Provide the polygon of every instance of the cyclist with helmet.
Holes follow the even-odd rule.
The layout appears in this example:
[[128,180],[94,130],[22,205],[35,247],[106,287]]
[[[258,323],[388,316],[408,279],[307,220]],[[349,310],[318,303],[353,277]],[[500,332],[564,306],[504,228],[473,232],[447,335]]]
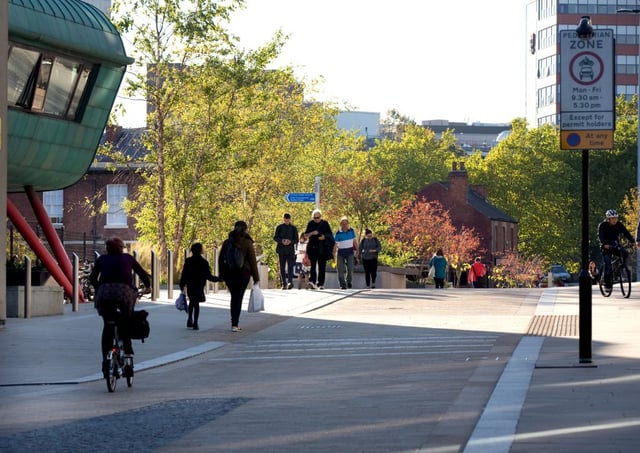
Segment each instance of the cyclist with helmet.
[[604,264],[604,272],[605,286],[610,288],[612,286],[611,263],[611,256],[622,254],[626,263],[629,254],[624,248],[620,248],[619,240],[621,235],[630,242],[634,244],[635,240],[627,229],[618,219],[618,214],[616,210],[611,209],[606,211],[605,218],[598,226],[598,237]]

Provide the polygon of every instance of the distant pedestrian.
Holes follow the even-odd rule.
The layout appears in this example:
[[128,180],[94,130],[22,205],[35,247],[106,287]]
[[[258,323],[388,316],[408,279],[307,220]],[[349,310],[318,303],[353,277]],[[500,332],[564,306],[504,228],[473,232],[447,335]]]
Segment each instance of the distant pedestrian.
[[431,259],[429,263],[429,267],[434,266],[435,272],[434,280],[435,282],[435,288],[444,288],[444,284],[446,275],[447,261],[444,256],[442,249],[438,249],[435,254]]
[[473,264],[470,267],[468,275],[469,275],[469,280],[473,288],[480,288],[484,287],[484,279],[487,273],[485,265],[481,261],[481,257],[476,257]]
[[209,262],[202,256],[203,252],[203,245],[200,243],[194,243],[191,247],[192,256],[186,259],[181,274],[179,284],[181,290],[187,294],[188,300],[188,315],[187,328],[193,328],[193,330],[199,330],[199,323],[200,303],[206,300],[204,289],[207,281],[216,282],[220,281],[219,277],[212,275]]
[[301,289],[306,286],[309,282],[310,262],[309,258],[307,254],[307,247],[308,241],[305,233],[301,233],[299,239],[296,249],[296,263],[295,272],[297,273],[298,283],[298,289]]
[[361,258],[365,273],[365,283],[367,288],[375,288],[377,275],[378,259],[378,255],[381,250],[381,244],[377,237],[374,236],[372,230],[367,228],[365,231],[365,237],[360,242],[359,248],[360,258]]
[[324,289],[326,266],[326,262],[332,259],[333,249],[335,242],[331,228],[328,222],[322,218],[321,210],[315,209],[312,214],[312,220],[308,223],[304,233],[309,240],[307,247],[307,252],[310,262],[310,280],[308,285],[310,289]]
[[[228,235],[228,239],[223,242],[218,260],[219,266],[220,274],[230,292],[231,298],[230,303],[231,325],[232,332],[237,332],[241,330],[239,326],[239,321],[244,295],[250,280],[253,277],[254,284],[259,283],[259,275],[253,240],[248,233],[248,226],[245,221],[240,220],[235,223],[234,228]],[[225,263],[225,250],[230,246],[239,248],[243,257],[241,269],[235,270]]]
[[336,258],[338,282],[341,289],[351,289],[355,264],[358,254],[358,245],[355,231],[349,225],[348,217],[342,217],[340,221],[340,227],[335,234],[335,250],[334,254]]
[[298,230],[291,222],[291,217],[289,213],[283,214],[283,223],[277,226],[273,238],[277,244],[276,249],[279,259],[279,267],[281,279],[282,289],[293,289],[293,283],[294,268],[296,260],[296,245],[298,242]]

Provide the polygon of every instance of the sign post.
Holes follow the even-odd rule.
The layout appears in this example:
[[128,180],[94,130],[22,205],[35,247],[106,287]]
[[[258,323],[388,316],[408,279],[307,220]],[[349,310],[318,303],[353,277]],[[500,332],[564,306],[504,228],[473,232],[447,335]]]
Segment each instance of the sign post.
[[615,124],[614,93],[615,89],[614,42],[613,29],[592,29],[590,17],[584,16],[576,30],[560,30],[561,83],[560,118],[561,150],[582,149],[582,260],[579,281],[579,363],[592,363],[592,286],[588,271],[589,259],[589,149],[612,149]]

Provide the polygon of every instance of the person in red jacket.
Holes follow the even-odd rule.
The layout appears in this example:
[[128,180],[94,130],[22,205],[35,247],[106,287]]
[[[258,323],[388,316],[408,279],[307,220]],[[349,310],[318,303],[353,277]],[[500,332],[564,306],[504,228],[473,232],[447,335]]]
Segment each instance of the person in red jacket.
[[481,263],[481,257],[476,257],[474,262],[471,266],[469,272],[469,280],[471,283],[473,288],[479,288],[483,287],[484,278],[486,275],[486,266]]

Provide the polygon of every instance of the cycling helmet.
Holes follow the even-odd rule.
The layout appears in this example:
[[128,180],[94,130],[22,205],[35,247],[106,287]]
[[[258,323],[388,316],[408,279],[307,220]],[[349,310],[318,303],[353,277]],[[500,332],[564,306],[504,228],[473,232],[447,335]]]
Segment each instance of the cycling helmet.
[[605,215],[607,219],[610,218],[615,218],[619,217],[617,211],[613,209],[610,209],[606,211]]

